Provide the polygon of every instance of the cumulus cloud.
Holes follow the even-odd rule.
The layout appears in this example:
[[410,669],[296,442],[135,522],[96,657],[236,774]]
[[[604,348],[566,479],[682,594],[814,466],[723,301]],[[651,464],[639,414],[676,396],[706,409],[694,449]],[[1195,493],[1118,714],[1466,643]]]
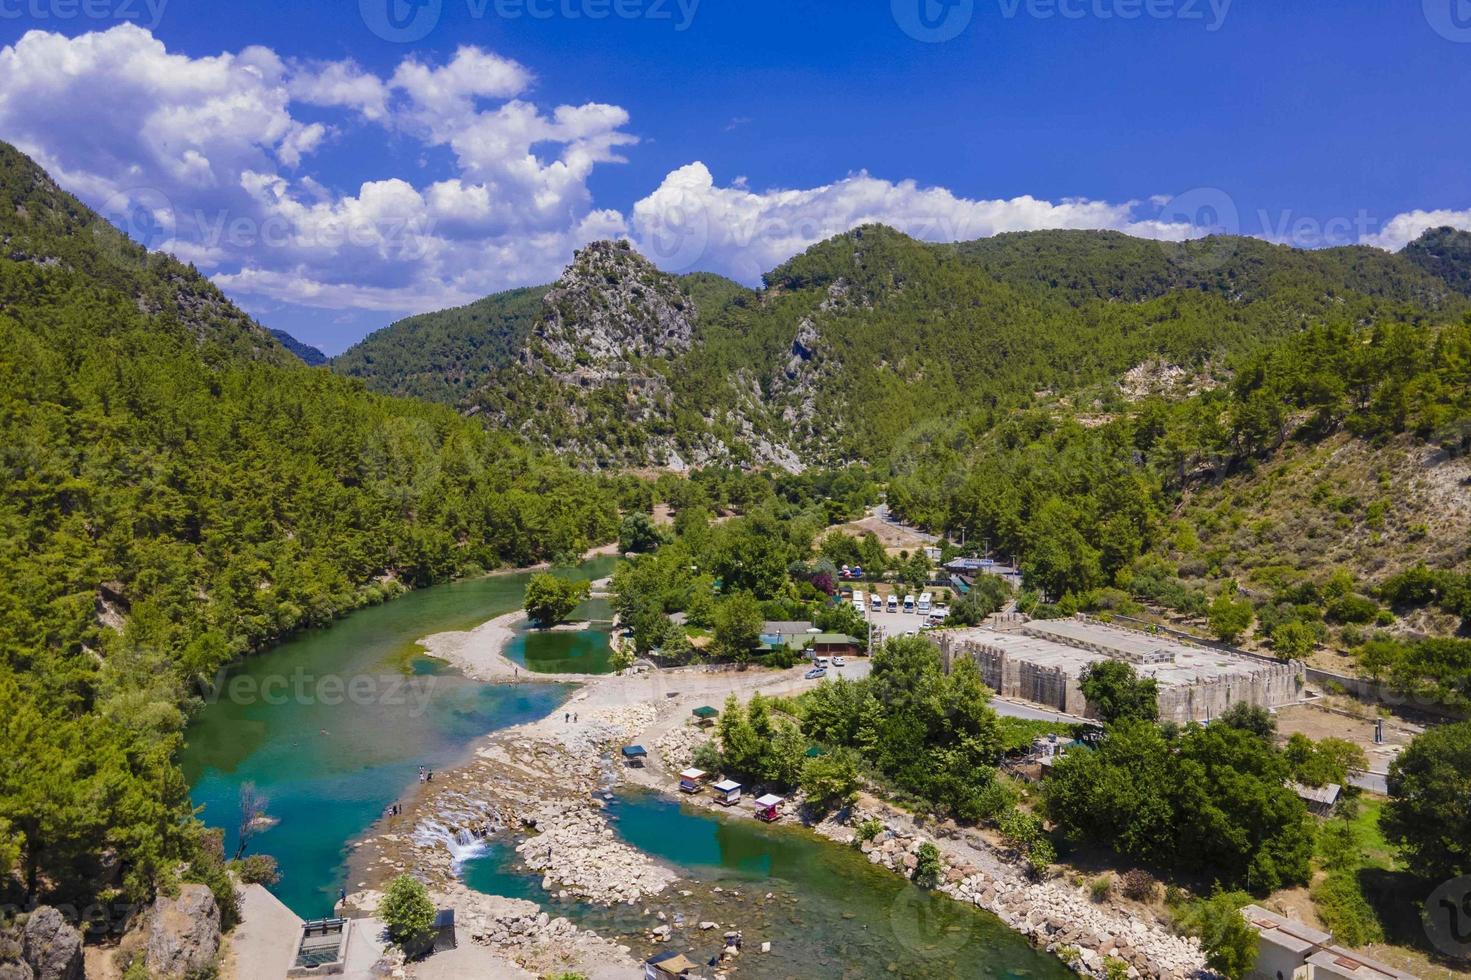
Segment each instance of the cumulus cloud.
[[[380,75],[352,61],[295,60],[260,46],[198,58],[171,51],[147,30],[127,23],[75,38],[34,30],[0,52],[0,135],[37,159],[65,185],[143,242],[195,263],[252,309],[282,303],[338,310],[415,312],[467,302],[496,290],[554,279],[576,248],[592,239],[626,237],[668,271],[708,269],[748,282],[816,242],[866,223],[884,223],[929,242],[968,240],[1014,230],[1107,229],[1172,241],[1241,228],[1230,196],[1212,188],[1128,201],[965,198],[947,189],[854,173],[821,187],[756,190],[740,178],[718,185],[707,165],[696,161],[669,173],[625,215],[595,203],[588,184],[598,168],[625,162],[624,150],[637,142],[625,109],[595,99],[579,105],[540,105],[534,98],[535,75],[519,63],[475,46],[463,46],[441,63],[413,54]],[[365,131],[422,151],[423,173],[371,172],[342,187],[318,163],[325,149]],[[1365,242],[1396,250],[1430,226],[1450,225],[1471,230],[1471,210],[1398,214]]]
[[1151,203],[1163,213],[1141,217],[1139,201],[1115,203],[1077,198],[1053,202],[1028,196],[993,200],[966,199],[940,187],[922,187],[912,180],[893,182],[861,173],[812,189],[752,191],[742,179],[724,187],[717,186],[708,167],[698,161],[670,173],[655,191],[634,205],[631,223],[638,246],[667,269],[708,268],[747,282],[812,244],[864,224],[883,223],[921,240],[949,242],[971,240],[1004,232],[1046,229],[1113,229],[1147,237],[1180,240],[1206,232],[1184,216],[1171,214],[1167,200]]
[[[194,262],[243,300],[271,300],[315,307],[416,311],[462,303],[499,289],[554,278],[575,248],[594,237],[622,236],[626,229],[620,214],[595,208],[586,183],[598,165],[623,161],[617,149],[635,142],[624,109],[600,103],[540,107],[527,97],[534,76],[520,64],[470,45],[441,65],[410,56],[384,77],[351,61],[293,61],[261,46],[199,59],[170,51],[145,28],[124,24],[73,38],[34,30],[0,52],[0,136],[15,143],[74,191],[144,243]],[[451,150],[453,173],[420,183],[399,173],[362,181],[356,189],[333,188],[313,174],[313,157],[353,127],[376,128],[403,140]]]
[[1364,243],[1397,252],[1428,230],[1448,226],[1464,231],[1471,231],[1471,210],[1421,210],[1417,210],[1399,214],[1385,222],[1378,233],[1365,238]]

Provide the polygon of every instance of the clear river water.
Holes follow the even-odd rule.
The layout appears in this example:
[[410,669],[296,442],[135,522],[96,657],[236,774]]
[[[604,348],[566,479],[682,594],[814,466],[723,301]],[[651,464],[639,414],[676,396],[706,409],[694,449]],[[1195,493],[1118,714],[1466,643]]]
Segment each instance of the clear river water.
[[[529,575],[517,572],[428,588],[352,614],[327,628],[305,633],[239,665],[189,729],[181,763],[205,822],[226,828],[226,851],[234,849],[241,787],[252,783],[275,823],[252,840],[251,851],[276,856],[284,877],[273,890],[292,910],[305,917],[328,916],[345,877],[349,846],[416,780],[419,767],[444,768],[463,760],[474,742],[488,732],[545,716],[573,692],[568,684],[488,685],[474,682],[423,654],[416,641],[435,632],[466,629],[520,607]],[[698,931],[697,918],[740,924],[748,937],[772,940],[772,953],[758,955],[749,943],[738,973],[743,978],[1030,977],[1065,979],[1073,974],[983,912],[916,889],[890,872],[871,867],[862,855],[794,827],[770,827],[685,807],[652,793],[627,791],[608,803],[612,824],[622,839],[679,869],[685,880],[648,904],[667,909],[676,928],[671,944],[702,960],[719,952],[721,931]],[[628,943],[639,954],[654,949],[642,936],[650,921],[637,910],[609,910],[553,900],[517,861],[512,840],[497,840],[462,867],[469,887],[525,899]],[[592,600],[573,615],[594,622],[582,633],[517,631],[507,655],[540,674],[595,673],[607,670],[606,602]],[[598,559],[558,573],[592,580],[611,573],[613,559]]]

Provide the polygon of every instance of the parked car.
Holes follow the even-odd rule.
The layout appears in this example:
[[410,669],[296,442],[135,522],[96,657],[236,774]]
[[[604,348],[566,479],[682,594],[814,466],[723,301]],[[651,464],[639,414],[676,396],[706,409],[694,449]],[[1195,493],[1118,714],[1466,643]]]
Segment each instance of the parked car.
[[825,677],[827,673],[827,669],[820,667],[815,667],[806,672],[805,679],[817,679]]
[[832,666],[840,668],[846,666],[846,661],[844,657],[840,656],[837,656],[832,659]]

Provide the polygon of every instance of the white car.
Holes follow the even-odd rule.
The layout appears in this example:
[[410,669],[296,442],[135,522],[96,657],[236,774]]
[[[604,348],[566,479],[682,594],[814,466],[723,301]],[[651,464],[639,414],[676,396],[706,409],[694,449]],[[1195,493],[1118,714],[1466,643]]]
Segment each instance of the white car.
[[846,666],[846,661],[844,657],[841,656],[837,656],[832,659],[832,666],[839,668]]

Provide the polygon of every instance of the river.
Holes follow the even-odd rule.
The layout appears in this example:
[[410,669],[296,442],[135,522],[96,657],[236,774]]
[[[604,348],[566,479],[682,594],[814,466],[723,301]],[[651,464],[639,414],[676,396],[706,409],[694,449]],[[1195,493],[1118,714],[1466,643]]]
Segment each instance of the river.
[[[488,685],[472,681],[423,654],[416,641],[432,633],[467,629],[521,607],[529,572],[489,576],[417,590],[382,605],[359,610],[328,627],[303,633],[233,668],[220,696],[207,703],[189,728],[180,761],[205,823],[226,829],[226,853],[235,852],[241,786],[249,783],[267,800],[266,813],[277,823],[251,840],[251,852],[271,854],[279,863],[283,878],[273,890],[294,911],[307,918],[330,914],[339,888],[345,886],[347,848],[417,776],[418,767],[445,768],[463,759],[470,745],[490,731],[543,717],[573,691],[565,684]],[[591,580],[610,574],[617,560],[602,556],[559,574]],[[560,646],[577,645],[577,634],[562,634],[527,655],[534,665],[538,649],[554,660]]]
[[[250,783],[263,797],[274,824],[251,840],[251,852],[272,854],[284,875],[273,891],[299,916],[326,916],[346,878],[348,849],[394,800],[414,784],[419,768],[442,769],[465,759],[471,744],[489,732],[547,715],[574,690],[567,684],[488,685],[474,682],[423,655],[416,641],[431,633],[466,629],[520,607],[529,574],[517,572],[428,588],[353,614],[325,629],[304,633],[236,667],[221,696],[205,706],[189,729],[181,762],[205,822],[226,828],[226,851],[234,851],[241,788]],[[685,880],[645,904],[665,910],[676,928],[670,944],[705,959],[719,951],[723,929],[737,922],[751,942],[739,964],[742,978],[939,976],[973,978],[1033,976],[1061,980],[1073,975],[988,914],[915,888],[891,872],[870,866],[861,854],[794,827],[770,827],[690,808],[648,792],[625,790],[608,804],[611,823],[620,838],[676,868]],[[553,900],[519,863],[512,840],[498,839],[462,869],[467,885],[478,890],[529,899],[647,954],[656,949],[644,936],[647,916]],[[605,669],[606,630],[580,633],[517,633],[507,655],[548,675]],[[562,574],[591,579],[610,574],[613,559],[597,559]],[[574,615],[602,619],[607,605],[595,599]],[[722,923],[720,930],[698,930],[702,917]],[[765,939],[774,943],[768,955],[755,952]]]

